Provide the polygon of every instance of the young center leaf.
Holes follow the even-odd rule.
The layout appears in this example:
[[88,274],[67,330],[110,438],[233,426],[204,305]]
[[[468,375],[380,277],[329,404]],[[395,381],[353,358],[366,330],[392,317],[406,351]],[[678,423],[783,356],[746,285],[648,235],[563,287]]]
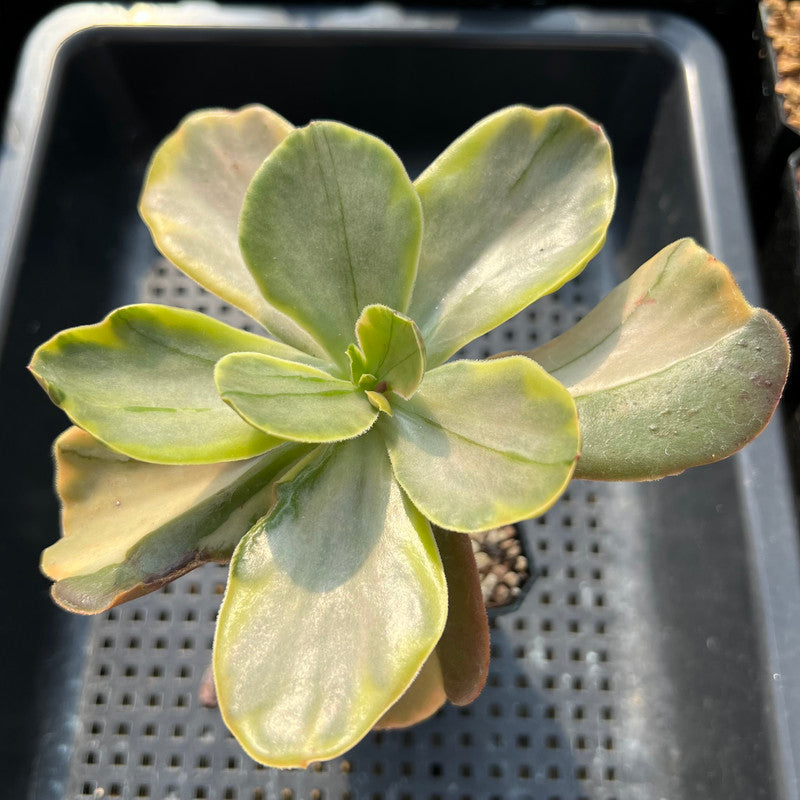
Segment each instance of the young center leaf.
[[299,358],[314,364],[324,364],[284,344],[231,327],[196,312],[145,304],[119,308],[98,324],[64,330],[36,350],[29,368],[54,402],[64,410],[71,420],[113,449],[139,460],[161,463],[208,463],[245,458],[262,453],[279,443],[279,439],[249,425],[220,398],[214,380],[215,362],[233,351],[255,351],[283,358]]
[[405,312],[416,273],[422,225],[419,200],[400,160],[388,146],[376,138],[336,122],[316,122],[287,136],[257,172],[248,190],[241,217],[240,244],[244,258],[264,296],[309,332],[340,368],[350,368],[345,354],[363,307],[377,303]]
[[567,391],[543,370],[522,356],[483,362],[453,361],[427,373],[415,395],[408,402],[397,398],[393,403],[394,417],[380,416],[377,424],[385,439],[396,477],[413,502],[429,520],[446,529],[465,532],[485,530],[540,514],[556,500],[571,478],[578,453],[579,435],[575,405]]
[[356,325],[356,333],[360,348],[360,358],[351,358],[352,370],[357,365],[361,372],[373,375],[376,385],[382,386],[382,392],[390,391],[406,399],[410,398],[416,390],[425,371],[425,350],[421,335],[415,323],[409,318],[384,306],[372,305],[364,309]]
[[352,382],[338,379],[321,369],[257,353],[234,353],[220,360],[216,367],[215,378],[221,397],[252,425],[272,435],[297,441],[316,442],[338,441],[359,435],[371,427],[378,413],[365,396]]
[[569,331],[528,354],[569,388],[577,404],[582,434],[582,454],[576,470],[576,477],[610,480],[643,480],[657,478],[729,456],[757,435],[771,418],[786,380],[789,358],[787,339],[779,323],[767,312],[748,305],[726,267],[691,240],[685,239],[667,246],[610,293],[594,310]]
[[616,188],[610,146],[601,129],[573,109],[558,107],[539,110],[516,105],[486,117],[449,146],[415,182],[423,207],[424,235],[416,284],[408,314],[420,325],[431,368],[442,363],[466,343],[502,323],[529,304],[573,278],[602,246],[614,207]]
[[62,538],[43,552],[41,566],[43,573],[55,581],[51,594],[59,605],[76,613],[95,613],[155,590],[204,562],[227,562],[240,539],[269,508],[275,497],[268,487],[290,466],[310,451],[309,445],[285,444],[257,457],[246,460],[203,465],[163,465],[140,462],[109,449],[81,428],[71,427],[55,441],[56,486],[61,502]]
[[407,690],[441,636],[447,611],[447,591],[441,563],[428,522],[410,504],[395,480],[380,436],[373,430],[355,439],[329,446],[291,474],[278,489],[278,502],[270,515],[243,538],[232,559],[229,583],[219,617],[214,652],[215,677],[222,716],[245,750],[261,763],[277,767],[296,767],[343,753],[361,739]]

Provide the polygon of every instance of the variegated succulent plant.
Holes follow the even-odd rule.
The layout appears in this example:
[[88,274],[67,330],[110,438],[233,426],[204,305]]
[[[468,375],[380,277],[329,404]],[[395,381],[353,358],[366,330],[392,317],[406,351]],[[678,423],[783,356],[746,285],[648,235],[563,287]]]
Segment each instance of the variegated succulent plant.
[[480,692],[488,667],[488,629],[467,534],[540,514],[555,502],[572,477],[647,480],[727,456],[757,434],[770,418],[784,385],[788,361],[786,338],[774,317],[747,304],[725,267],[688,239],[660,251],[570,331],[537,350],[479,361],[449,360],[459,349],[578,274],[604,243],[616,192],[610,147],[601,128],[570,108],[506,108],[475,124],[412,183],[395,153],[379,139],[333,121],[297,129],[264,106],[233,111],[193,113],[158,149],[148,171],[139,209],[161,253],[201,285],[254,317],[273,337],[240,331],[198,313],[151,304],[122,307],[97,324],[64,331],[37,349],[29,368],[74,424],[54,444],[64,537],[44,552],[42,566],[59,604],[78,613],[93,613],[148,592],[206,561],[232,562],[214,645],[214,672],[222,716],[247,752],[264,763],[286,768],[337,756],[374,728],[406,725],[430,715],[447,699],[466,704]]

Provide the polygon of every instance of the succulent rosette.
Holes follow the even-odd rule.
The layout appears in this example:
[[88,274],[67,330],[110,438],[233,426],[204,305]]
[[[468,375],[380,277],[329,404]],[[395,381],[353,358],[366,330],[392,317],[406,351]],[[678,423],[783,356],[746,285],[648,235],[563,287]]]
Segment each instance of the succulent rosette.
[[[462,347],[577,275],[604,243],[616,196],[610,148],[601,128],[570,108],[507,107],[468,129],[412,183],[396,154],[382,140],[339,123],[323,121],[297,129],[265,107],[194,113],[158,148],[149,169],[139,208],[160,252],[202,286],[253,317],[271,337],[238,330],[196,312],[154,305],[120,307],[99,324],[64,331],[36,350],[30,369],[75,424],[54,445],[64,536],[42,556],[57,602],[74,611],[91,614],[152,590],[207,561],[232,562],[214,643],[214,673],[222,716],[247,752],[263,763],[286,768],[340,755],[373,728],[406,725],[428,716],[444,702],[467,703],[479,693],[488,672],[488,631],[468,534],[535,516],[553,504],[574,474],[584,433],[585,477],[650,478],[730,453],[758,432],[772,413],[785,377],[786,339],[772,318],[745,303],[726,271],[692,242],[679,242],[656,256],[570,333],[532,354],[510,354],[484,361],[450,360]],[[709,433],[708,452],[681,426],[675,426],[672,462],[652,435],[642,433],[633,458],[624,440],[672,403],[677,413],[694,400],[693,425],[705,426],[715,412],[687,389],[663,390],[696,374],[703,359],[719,360],[730,350],[737,362],[722,368],[729,394],[745,384],[752,398]],[[693,300],[703,291],[708,324],[648,357],[629,343],[645,335],[655,342]],[[775,383],[754,385],[736,338],[757,341]],[[643,314],[669,285],[678,301]]]

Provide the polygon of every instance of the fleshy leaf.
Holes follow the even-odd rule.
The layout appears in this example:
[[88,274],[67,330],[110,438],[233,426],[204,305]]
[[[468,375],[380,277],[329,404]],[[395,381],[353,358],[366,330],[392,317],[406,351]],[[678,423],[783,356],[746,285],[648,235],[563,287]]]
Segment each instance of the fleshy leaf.
[[41,566],[46,575],[56,581],[51,592],[60,606],[77,613],[95,613],[152,591],[208,561],[227,562],[243,535],[267,512],[275,496],[267,489],[285,470],[309,451],[308,445],[285,444],[264,455],[247,460],[203,465],[164,465],[141,462],[110,450],[82,429],[73,426],[58,438],[53,449],[56,462],[56,487],[62,502],[61,515],[63,538],[43,552]]
[[[420,332],[414,322],[409,318],[384,306],[373,305],[364,309],[356,325],[356,333],[363,357],[364,371],[375,376],[377,383],[384,383],[385,387],[380,391],[391,391],[408,400],[417,389],[425,370],[425,351]],[[351,363],[353,370],[356,365],[351,354]]]
[[321,354],[312,339],[290,319],[268,303],[257,287],[241,256],[238,243],[239,220],[246,190],[256,171],[275,146],[294,130],[293,126],[276,113],[262,106],[251,105],[237,111],[205,110],[189,114],[156,151],[150,163],[139,205],[140,214],[149,228],[155,244],[165,257],[208,290],[249,314],[282,340],[310,353]]
[[435,651],[439,659],[444,687],[448,700],[457,705],[465,705],[476,699],[485,684],[489,669],[490,641],[487,614],[481,591],[480,580],[470,540],[467,535],[434,527],[433,531],[444,569],[448,590],[448,614],[446,626]]
[[222,717],[249,755],[262,763],[278,767],[299,767],[318,759],[329,759],[352,747],[407,690],[437,642],[445,625],[447,593],[441,564],[429,525],[407,500],[395,480],[380,437],[374,431],[351,441],[329,446],[278,488],[278,500],[272,514],[245,536],[233,557],[228,588],[219,616],[214,655],[215,675]]
[[163,463],[208,463],[245,458],[262,453],[280,442],[248,424],[220,399],[214,380],[215,362],[229,353],[244,350],[271,354],[284,358],[296,355],[314,363],[322,363],[284,344],[230,327],[200,313],[163,306],[144,304],[119,308],[98,324],[64,330],[36,350],[29,367],[54,402],[64,410],[72,421],[112,448],[139,460]]
[[216,367],[215,378],[220,395],[244,419],[252,425],[275,436],[296,441],[317,442],[328,442],[351,438],[364,432],[372,425],[377,415],[362,391],[358,390],[351,382],[337,379],[321,369],[257,353],[233,353],[220,360]]
[[316,122],[289,135],[258,170],[247,193],[241,217],[240,246],[247,264],[266,298],[310,333],[338,365],[349,368],[346,353],[358,317],[364,307],[377,302],[405,312],[416,272],[421,234],[420,202],[400,161],[387,145],[371,136],[336,122]]
[[425,662],[414,680],[402,696],[383,716],[374,727],[378,730],[402,728],[416,724],[432,716],[447,700],[439,658],[435,649]]
[[688,238],[664,248],[611,293],[573,329],[528,354],[566,385],[576,400],[582,432],[582,454],[576,470],[576,477],[612,480],[651,480],[729,456],[755,437],[769,421],[782,392],[788,370],[789,354],[786,337],[778,322],[769,313],[748,305],[726,267]]
[[393,418],[379,417],[378,425],[384,434],[396,477],[417,508],[435,524],[451,530],[470,532],[497,527],[542,513],[556,500],[571,478],[578,452],[579,437],[575,405],[566,389],[531,361],[519,356],[483,362],[454,361],[428,372],[413,399],[393,401]]
[[518,105],[491,114],[456,140],[414,183],[423,205],[424,233],[416,286],[408,313],[419,325],[426,345],[429,368],[441,364],[466,343],[493,328],[540,297],[551,292],[579,273],[603,244],[614,206],[616,188],[610,146],[601,129],[576,111],[558,106],[539,111]]

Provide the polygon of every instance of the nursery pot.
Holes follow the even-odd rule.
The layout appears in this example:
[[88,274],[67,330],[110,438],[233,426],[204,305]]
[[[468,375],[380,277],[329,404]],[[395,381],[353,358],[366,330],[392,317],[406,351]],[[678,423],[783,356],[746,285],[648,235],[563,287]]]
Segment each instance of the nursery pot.
[[512,103],[574,105],[604,124],[614,147],[619,183],[618,208],[604,249],[578,278],[465,350],[467,357],[533,347],[575,323],[612,287],[668,242],[691,235],[731,267],[751,303],[760,300],[726,81],[718,49],[700,29],[670,15],[569,10],[505,14],[405,12],[385,5],[329,12],[178,6],[121,8],[85,5],[60,10],[37,28],[24,54],[9,114],[0,178],[3,452],[9,460],[2,488],[10,553],[4,620],[8,650],[1,667],[6,691],[2,755],[9,796],[49,800],[97,797],[264,800],[274,798],[468,798],[740,800],[797,798],[800,745],[800,567],[783,442],[776,423],[736,458],[653,484],[574,483],[548,514],[519,526],[536,574],[515,607],[491,614],[492,656],[488,685],[479,700],[467,708],[448,707],[414,729],[369,735],[350,754],[299,772],[264,769],[245,756],[213,710],[198,704],[198,683],[209,661],[214,619],[227,573],[219,566],[204,567],[156,593],[91,619],[74,618],[53,607],[37,569],[38,551],[59,535],[48,448],[66,422],[23,369],[34,347],[62,328],[99,319],[116,305],[146,300],[199,309],[238,325],[245,319],[201,290],[159,258],[135,209],[146,164],[156,144],[192,109],[263,102],[297,124],[328,117],[371,131],[390,143],[415,174],[456,136],[485,114]]

